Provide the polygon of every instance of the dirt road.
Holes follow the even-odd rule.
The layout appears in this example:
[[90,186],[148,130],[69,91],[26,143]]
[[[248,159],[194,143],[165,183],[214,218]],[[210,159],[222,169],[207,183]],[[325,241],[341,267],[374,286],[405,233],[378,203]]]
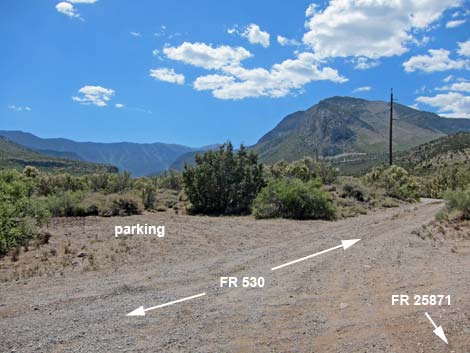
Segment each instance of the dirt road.
[[[428,202],[375,212],[367,215],[335,222],[274,220],[256,221],[250,217],[210,218],[159,213],[122,218],[75,220],[56,220],[49,228],[52,235],[50,244],[22,255],[19,266],[33,265],[40,276],[0,283],[0,352],[334,352],[453,352],[470,353],[470,240],[442,240],[422,239],[411,232],[432,221],[442,204]],[[390,305],[392,294],[451,294],[451,306],[419,306],[399,307]],[[114,224],[165,224],[167,235],[163,238],[137,236],[124,241],[113,237]],[[219,288],[220,276],[263,276],[266,282],[264,288]],[[339,250],[272,272],[271,267],[341,244],[340,239],[363,239],[346,251]],[[127,317],[126,314],[140,306],[149,307],[196,294],[207,292],[204,297],[148,312],[145,317]],[[426,310],[438,325],[442,325],[450,342],[447,346],[433,334],[433,327],[425,316]],[[6,276],[13,266],[5,261],[0,268],[0,274]],[[44,253],[55,248],[53,259]],[[70,266],[62,264],[65,258],[72,262]]]

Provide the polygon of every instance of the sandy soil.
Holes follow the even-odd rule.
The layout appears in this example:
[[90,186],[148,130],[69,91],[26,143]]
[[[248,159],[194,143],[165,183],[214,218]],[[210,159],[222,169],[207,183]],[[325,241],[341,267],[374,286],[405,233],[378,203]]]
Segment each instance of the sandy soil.
[[[212,218],[177,215],[168,212],[121,218],[56,219],[49,225],[50,243],[20,254],[19,261],[12,262],[8,257],[0,261],[0,352],[320,352],[440,352],[470,353],[470,240],[464,236],[451,238],[423,236],[422,226],[430,223],[442,205],[433,201],[370,213],[372,214],[335,222],[274,220],[256,221],[249,217]],[[392,294],[451,294],[452,306],[419,306],[399,307],[390,305]],[[147,237],[114,239],[114,225],[137,224],[166,225],[166,238]],[[264,288],[219,288],[219,276],[264,276],[266,283]],[[362,238],[360,242],[346,251],[339,250],[272,272],[271,267],[341,244],[340,239]],[[148,312],[145,317],[127,317],[126,314],[140,306],[149,307],[196,294],[207,292],[205,297]],[[433,327],[423,314],[427,311],[444,330],[450,342],[447,346],[433,334]]]

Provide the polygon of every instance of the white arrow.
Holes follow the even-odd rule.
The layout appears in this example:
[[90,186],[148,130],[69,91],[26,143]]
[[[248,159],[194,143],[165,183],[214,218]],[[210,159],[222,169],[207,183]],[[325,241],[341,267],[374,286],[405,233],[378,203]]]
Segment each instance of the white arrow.
[[430,316],[426,311],[425,313],[426,317],[427,317],[434,327],[435,328],[433,332],[436,335],[443,341],[447,344],[448,344],[448,341],[443,330],[442,326],[440,326],[438,327],[434,322]]
[[126,316],[145,316],[145,312],[156,309],[172,305],[178,303],[193,299],[204,296],[207,294],[205,293],[201,293],[196,295],[184,298],[170,302],[159,305],[152,307],[146,309],[142,306],[127,314]]
[[362,239],[352,239],[350,240],[341,240],[341,245],[339,245],[329,249],[313,254],[307,256],[281,265],[276,267],[274,267],[270,270],[274,271],[281,268],[300,262],[317,256],[337,249],[342,248],[345,250],[347,249],[361,240]]

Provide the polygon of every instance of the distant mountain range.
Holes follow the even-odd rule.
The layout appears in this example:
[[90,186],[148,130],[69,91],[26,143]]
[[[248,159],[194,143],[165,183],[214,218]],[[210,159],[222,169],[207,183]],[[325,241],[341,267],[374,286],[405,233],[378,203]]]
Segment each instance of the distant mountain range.
[[[334,97],[323,100],[305,111],[299,111],[287,116],[272,130],[266,134],[252,147],[264,162],[272,163],[283,159],[287,161],[297,160],[305,156],[323,156],[323,157],[364,153],[386,153],[388,149],[389,117],[389,103],[381,101],[370,101],[362,99],[347,97]],[[398,151],[404,150],[445,135],[461,131],[470,131],[470,119],[455,119],[443,118],[433,113],[416,110],[407,106],[394,103],[394,149]]]
[[128,170],[135,176],[144,176],[156,174],[169,168],[172,162],[180,156],[185,153],[197,150],[203,151],[212,146],[208,146],[197,148],[193,148],[181,145],[160,143],[148,143],[144,144],[124,142],[113,143],[78,142],[67,139],[59,138],[41,138],[29,133],[18,131],[0,131],[0,136],[3,136],[16,143],[42,154],[53,157],[58,157],[91,162],[110,164],[115,166],[122,170]]
[[[368,164],[372,164],[388,151],[389,103],[381,101],[371,101],[349,97],[332,97],[321,101],[307,110],[293,113],[285,117],[277,126],[262,137],[251,149],[258,153],[261,161],[270,164],[281,160],[292,161],[307,156],[316,156],[331,160],[337,165],[339,161],[349,169],[358,171]],[[135,176],[144,176],[155,175],[167,169],[182,170],[185,163],[194,163],[195,154],[218,147],[213,145],[196,148],[173,144],[157,143],[142,144],[125,142],[115,143],[79,142],[61,138],[40,138],[32,134],[20,131],[0,131],[0,136],[4,136],[14,142],[44,155],[56,158],[66,158],[71,160],[110,164],[116,166],[121,170],[128,170]],[[441,117],[433,113],[416,110],[407,106],[394,103],[394,150],[403,151],[443,136],[461,131],[470,131],[470,119],[451,119]]]
[[23,170],[25,166],[33,166],[41,170],[52,172],[65,172],[77,175],[92,173],[109,173],[118,172],[117,168],[113,166],[80,161],[75,161],[71,160],[45,156],[13,142],[5,138],[0,136],[0,169],[15,169],[21,171]]

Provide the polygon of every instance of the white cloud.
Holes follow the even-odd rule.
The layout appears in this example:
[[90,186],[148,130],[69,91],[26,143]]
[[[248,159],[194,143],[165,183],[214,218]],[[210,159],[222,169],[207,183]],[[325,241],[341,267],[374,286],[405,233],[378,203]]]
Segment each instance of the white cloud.
[[433,97],[421,96],[416,99],[417,102],[423,103],[433,107],[437,108],[439,113],[447,117],[452,118],[470,118],[470,96],[466,96],[460,93],[454,92],[449,92],[444,94],[439,94]]
[[442,86],[444,87],[437,88],[437,90],[443,91],[455,91],[466,92],[470,92],[470,81],[463,81],[461,82],[457,82],[453,83],[450,85]]
[[193,43],[185,42],[178,47],[167,47],[162,50],[168,58],[174,60],[182,62],[207,69],[219,69],[228,65],[236,65],[253,55],[251,53],[242,47],[235,47],[225,46],[213,47],[204,43]]
[[446,24],[446,28],[454,28],[460,26],[466,22],[466,20],[451,20],[453,21],[448,21]]
[[289,39],[283,36],[279,35],[277,37],[277,41],[281,46],[285,46],[290,45],[297,46],[301,44],[296,40],[294,39]]
[[362,92],[370,91],[373,88],[369,86],[361,86],[363,87],[359,87],[353,90],[353,93]]
[[75,8],[71,3],[67,2],[59,2],[56,6],[56,10],[60,13],[72,18],[80,18],[80,15],[77,13]]
[[132,31],[131,30],[130,35],[136,37],[140,37],[142,36],[140,32],[136,32]]
[[311,3],[307,8],[305,14],[306,17],[310,17],[314,15],[316,11],[318,5],[314,3]]
[[16,112],[29,111],[33,110],[28,106],[20,106],[12,105],[8,105],[8,109],[15,111]]
[[373,59],[401,55],[409,50],[409,44],[413,41],[415,33],[429,28],[431,24],[437,20],[446,9],[459,5],[462,0],[396,0],[392,1],[378,0],[331,0],[326,8],[321,11],[307,11],[308,19],[306,25],[309,29],[303,38],[304,43],[312,48],[316,56],[321,59],[332,57],[365,57]]
[[88,85],[79,89],[79,95],[72,97],[73,100],[81,104],[88,105],[93,105],[101,107],[106,106],[108,102],[115,93],[115,90],[105,88],[100,86],[92,86]]
[[420,55],[411,57],[409,60],[403,63],[406,72],[413,72],[419,70],[426,72],[430,72],[443,71],[454,69],[461,69],[465,67],[466,63],[464,60],[453,60],[449,58],[450,52],[444,49],[431,49],[428,51],[430,55]]
[[227,29],[227,33],[231,35],[234,34],[238,33],[238,32],[237,28],[234,27],[232,28]]
[[68,0],[68,2],[78,4],[93,4],[97,2],[99,0]]
[[380,61],[376,60],[371,60],[365,57],[357,57],[359,58],[355,58],[352,60],[355,64],[354,68],[358,70],[366,70],[371,68],[376,67],[380,65]]
[[121,103],[116,103],[115,106],[116,108],[120,109],[125,107],[125,105]]
[[301,89],[306,84],[313,81],[326,80],[339,83],[348,81],[335,70],[329,67],[319,68],[313,54],[311,53],[299,53],[296,59],[288,59],[279,64],[273,65],[269,71],[263,68],[246,69],[238,65],[226,66],[222,68],[223,75],[209,75],[198,77],[194,83],[194,88],[198,90],[211,90],[214,97],[221,99],[241,99],[251,97],[271,97],[275,98],[282,97]]
[[443,79],[443,82],[447,82],[446,83],[451,81],[452,79],[453,81],[453,75],[449,75]]
[[458,42],[459,49],[457,50],[458,54],[462,56],[466,56],[470,57],[470,40],[469,40],[465,42]]
[[259,44],[266,48],[269,47],[270,43],[270,35],[268,32],[262,31],[258,25],[256,24],[249,24],[242,33],[241,36],[247,38],[248,40],[251,44]]
[[180,85],[184,84],[185,78],[183,74],[179,74],[174,71],[174,69],[165,68],[161,68],[159,69],[154,69],[150,70],[150,76],[158,80],[171,83],[175,83]]

